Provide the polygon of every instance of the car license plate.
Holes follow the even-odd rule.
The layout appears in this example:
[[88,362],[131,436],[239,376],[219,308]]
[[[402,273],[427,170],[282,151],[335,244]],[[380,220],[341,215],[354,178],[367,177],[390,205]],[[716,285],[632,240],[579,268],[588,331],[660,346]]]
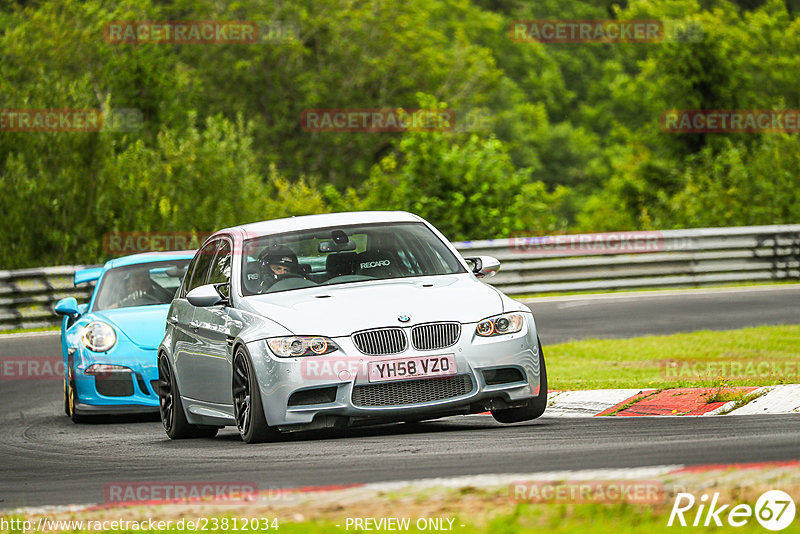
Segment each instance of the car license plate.
[[369,362],[369,372],[368,377],[370,382],[374,382],[403,379],[444,376],[452,375],[456,373],[455,359],[453,355],[440,355],[438,356],[430,356]]

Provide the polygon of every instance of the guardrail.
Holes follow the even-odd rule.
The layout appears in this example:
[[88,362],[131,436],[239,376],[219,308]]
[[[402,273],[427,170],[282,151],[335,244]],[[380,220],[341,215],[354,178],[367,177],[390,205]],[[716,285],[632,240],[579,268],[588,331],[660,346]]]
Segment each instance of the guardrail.
[[84,284],[78,287],[73,284],[74,272],[92,266],[59,266],[9,271],[0,271],[0,330],[20,328],[38,328],[60,324],[60,318],[53,311],[54,304],[63,297],[74,296],[80,302],[87,302],[93,289],[93,285]]
[[[522,237],[455,243],[462,256],[488,255],[500,259],[503,267],[496,276],[486,280],[511,295],[666,287],[687,287],[739,282],[800,280],[800,225],[785,225],[572,235],[567,236]],[[92,286],[73,287],[74,271],[91,266],[62,266],[12,271],[0,271],[0,329],[44,327],[59,324],[59,318],[51,311],[54,303],[65,296],[75,296],[80,302],[88,300]]]
[[573,236],[524,237],[459,243],[459,250],[463,256],[487,255],[497,257],[503,263],[500,272],[488,281],[511,295],[581,291],[693,286],[760,281],[800,280],[800,225],[763,226],[676,230],[650,232],[627,232]]

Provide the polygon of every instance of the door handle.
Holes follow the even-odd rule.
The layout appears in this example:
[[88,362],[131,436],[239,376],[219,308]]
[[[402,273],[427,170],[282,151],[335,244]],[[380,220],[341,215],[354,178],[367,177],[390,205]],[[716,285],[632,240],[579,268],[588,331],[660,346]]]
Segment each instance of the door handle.
[[172,317],[168,317],[167,322],[170,324],[175,325],[177,322],[177,316],[170,316]]
[[198,330],[200,326],[200,322],[196,320],[192,320],[190,323],[190,325],[193,329]]

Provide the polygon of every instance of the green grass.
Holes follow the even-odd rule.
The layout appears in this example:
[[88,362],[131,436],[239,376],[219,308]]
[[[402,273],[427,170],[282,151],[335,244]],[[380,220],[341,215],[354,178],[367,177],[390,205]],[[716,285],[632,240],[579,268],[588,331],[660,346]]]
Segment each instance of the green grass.
[[28,333],[41,332],[58,331],[60,328],[60,326],[52,326],[50,327],[24,328],[4,330],[0,330],[0,336],[7,334]]
[[613,293],[618,294],[648,292],[666,292],[680,290],[709,290],[731,288],[739,288],[765,286],[786,285],[798,285],[798,281],[756,281],[736,283],[704,285],[700,286],[696,285],[683,285],[666,287],[644,288],[598,290],[573,291],[553,292],[512,295],[515,300],[523,300],[547,297],[576,296],[574,295],[592,295]]
[[544,347],[550,389],[663,388],[677,387],[758,386],[800,382],[800,325],[765,326],[726,331],[702,331],[664,336],[649,336],[625,339],[583,340]]

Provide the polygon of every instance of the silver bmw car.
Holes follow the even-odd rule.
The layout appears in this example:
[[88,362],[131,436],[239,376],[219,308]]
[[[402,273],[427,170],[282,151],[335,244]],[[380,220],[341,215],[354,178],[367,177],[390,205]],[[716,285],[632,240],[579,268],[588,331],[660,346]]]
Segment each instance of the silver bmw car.
[[546,410],[547,388],[545,364],[532,312],[479,279],[495,274],[501,265],[492,257],[462,258],[450,242],[426,220],[407,212],[361,212],[317,215],[267,221],[220,230],[208,238],[192,260],[169,311],[158,359],[160,415],[169,438],[211,437],[222,427],[235,425],[246,443],[278,439],[282,432],[398,421],[414,421],[490,411],[497,421],[511,423],[537,418]]

